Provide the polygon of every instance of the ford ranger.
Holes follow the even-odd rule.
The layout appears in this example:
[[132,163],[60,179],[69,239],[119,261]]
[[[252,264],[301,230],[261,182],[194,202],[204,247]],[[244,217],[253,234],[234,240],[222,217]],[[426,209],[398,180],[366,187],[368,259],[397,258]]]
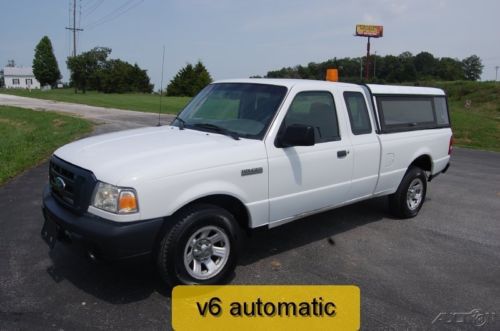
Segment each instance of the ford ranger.
[[215,82],[203,89],[168,126],[150,127],[95,136],[70,143],[56,150],[50,160],[49,181],[43,195],[44,222],[42,236],[52,248],[57,241],[81,243],[91,258],[118,259],[147,255],[153,257],[165,281],[171,284],[212,284],[222,282],[235,268],[241,235],[247,230],[262,227],[272,228],[306,216],[375,197],[388,195],[390,210],[402,219],[417,216],[425,200],[428,181],[448,169],[452,147],[452,134],[446,96],[442,90],[435,88],[352,84],[302,80],[242,79]]

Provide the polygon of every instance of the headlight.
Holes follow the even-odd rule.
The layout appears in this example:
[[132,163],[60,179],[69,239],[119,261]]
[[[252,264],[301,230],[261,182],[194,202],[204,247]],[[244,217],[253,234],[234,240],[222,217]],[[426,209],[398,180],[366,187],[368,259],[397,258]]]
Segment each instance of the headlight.
[[92,201],[92,205],[97,208],[110,212],[118,214],[128,214],[137,212],[138,208],[137,195],[134,189],[118,187],[113,185],[101,182],[98,182],[94,190]]

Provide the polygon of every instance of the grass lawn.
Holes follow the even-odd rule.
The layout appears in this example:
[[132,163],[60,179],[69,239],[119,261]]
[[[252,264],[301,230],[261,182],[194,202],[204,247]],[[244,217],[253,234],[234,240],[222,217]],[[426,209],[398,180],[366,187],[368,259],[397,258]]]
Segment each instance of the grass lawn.
[[35,111],[14,107],[0,106],[0,184],[4,183],[19,173],[39,163],[48,157],[56,148],[77,138],[91,131],[93,125],[88,121],[74,117],[62,115],[56,113],[48,112]]
[[[30,91],[23,89],[0,89],[0,93],[51,100],[105,107],[157,113],[159,110],[159,105],[160,99],[159,95],[135,93],[121,94],[107,94],[94,91],[88,91],[84,94],[81,93],[75,94],[73,89],[56,89],[47,91],[35,90]],[[177,114],[188,102],[192,98],[186,97],[162,97],[162,113]]]

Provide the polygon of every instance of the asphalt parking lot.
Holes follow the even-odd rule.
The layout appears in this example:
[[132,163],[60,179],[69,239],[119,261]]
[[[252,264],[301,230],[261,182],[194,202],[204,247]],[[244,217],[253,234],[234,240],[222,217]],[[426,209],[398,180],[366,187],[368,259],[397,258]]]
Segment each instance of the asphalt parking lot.
[[[363,202],[311,217],[267,231],[258,231],[248,239],[231,284],[356,284],[362,289],[362,330],[478,329],[471,324],[463,323],[447,324],[441,321],[431,324],[440,313],[467,312],[478,309],[483,313],[497,313],[480,330],[500,330],[500,153],[456,149],[448,172],[430,183],[426,202],[418,217],[408,220],[393,219],[388,213],[385,198],[380,198]],[[170,329],[170,290],[163,285],[154,269],[146,261],[112,264],[95,264],[82,255],[59,244],[51,252],[40,237],[42,223],[41,192],[47,180],[48,164],[43,163],[0,187],[0,329]],[[96,132],[120,129],[120,122],[100,126]]]

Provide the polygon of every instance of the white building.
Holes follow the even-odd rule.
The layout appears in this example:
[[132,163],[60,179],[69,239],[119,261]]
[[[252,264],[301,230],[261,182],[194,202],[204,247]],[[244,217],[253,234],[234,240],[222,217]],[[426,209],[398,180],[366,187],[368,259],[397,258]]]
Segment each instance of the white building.
[[31,67],[3,67],[4,75],[4,80],[5,88],[14,88],[35,89],[39,89],[40,85],[39,81],[35,77]]

